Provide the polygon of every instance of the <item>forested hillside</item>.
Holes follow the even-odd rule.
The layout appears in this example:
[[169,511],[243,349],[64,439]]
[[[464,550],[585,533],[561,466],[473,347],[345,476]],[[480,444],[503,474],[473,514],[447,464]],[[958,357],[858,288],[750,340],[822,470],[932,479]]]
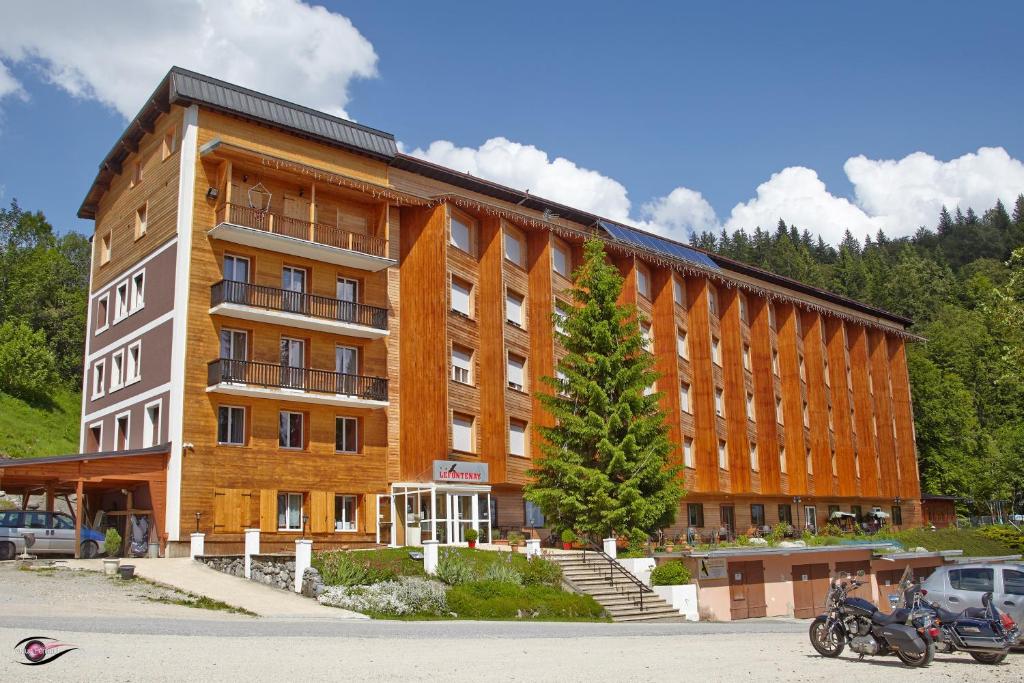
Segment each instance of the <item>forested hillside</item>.
[[13,201],[8,209],[0,208],[0,455],[17,456],[53,455],[77,450],[83,344],[85,328],[89,256],[89,240],[73,232],[58,238],[42,213],[25,212]]
[[986,513],[995,498],[1021,503],[1024,496],[1024,284],[1024,194],[1016,200],[1011,216],[1000,202],[979,217],[972,209],[940,212],[934,229],[921,228],[910,238],[891,239],[881,232],[861,244],[848,231],[838,249],[780,220],[774,232],[762,231],[691,235],[692,244],[866,302],[915,320],[912,331],[928,340],[910,345],[908,350],[922,482],[925,492],[958,495],[975,501],[967,506]]

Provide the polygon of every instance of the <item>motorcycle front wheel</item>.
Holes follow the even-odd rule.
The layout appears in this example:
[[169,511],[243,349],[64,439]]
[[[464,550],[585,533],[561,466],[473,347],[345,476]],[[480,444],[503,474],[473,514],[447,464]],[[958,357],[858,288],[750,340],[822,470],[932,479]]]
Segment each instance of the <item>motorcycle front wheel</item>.
[[992,665],[998,664],[1005,660],[1007,653],[988,653],[970,652],[971,656],[980,663]]
[[819,616],[812,623],[809,630],[809,635],[812,646],[821,656],[832,658],[837,657],[844,651],[845,643],[840,627],[834,624],[830,627],[825,616]]
[[927,644],[925,652],[921,655],[917,656],[908,654],[898,650],[897,649],[896,653],[900,660],[905,664],[912,667],[925,667],[931,664],[934,658],[936,649],[933,641]]

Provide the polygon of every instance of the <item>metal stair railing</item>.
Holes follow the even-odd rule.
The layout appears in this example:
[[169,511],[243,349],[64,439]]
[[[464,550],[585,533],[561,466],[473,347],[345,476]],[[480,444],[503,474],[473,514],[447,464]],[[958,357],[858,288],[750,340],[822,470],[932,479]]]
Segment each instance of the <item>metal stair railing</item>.
[[[588,554],[595,557],[595,562],[608,562],[608,584],[614,587],[616,574],[623,576],[637,588],[638,596],[633,603],[639,605],[640,612],[644,612],[644,594],[653,593],[653,589],[646,585],[597,545],[593,543],[592,547],[583,547],[583,562],[588,563]],[[627,598],[630,593],[626,592]]]

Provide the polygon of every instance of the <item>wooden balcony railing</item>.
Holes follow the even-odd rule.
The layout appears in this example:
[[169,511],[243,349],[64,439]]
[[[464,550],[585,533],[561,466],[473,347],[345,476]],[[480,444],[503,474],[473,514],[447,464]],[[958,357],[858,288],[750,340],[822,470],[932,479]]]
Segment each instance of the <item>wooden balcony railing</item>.
[[388,380],[384,378],[346,374],[323,370],[267,363],[221,358],[208,363],[208,386],[223,383],[235,383],[261,387],[300,390],[328,394],[336,394],[378,401],[388,401]]
[[329,224],[307,221],[236,204],[224,204],[218,210],[217,223],[228,223],[293,238],[380,257],[387,257],[387,241],[381,238],[351,232]]
[[224,303],[229,303],[303,315],[329,320],[355,324],[382,330],[387,330],[387,309],[321,296],[230,280],[222,280],[211,286],[211,307]]

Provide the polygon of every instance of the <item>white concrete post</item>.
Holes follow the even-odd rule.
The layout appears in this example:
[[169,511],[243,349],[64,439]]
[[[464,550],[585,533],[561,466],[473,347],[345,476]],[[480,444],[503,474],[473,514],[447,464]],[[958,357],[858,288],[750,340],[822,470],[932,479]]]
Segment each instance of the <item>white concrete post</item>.
[[200,532],[191,533],[190,554],[190,558],[193,559],[197,556],[204,556],[205,534]]
[[251,576],[252,556],[260,553],[260,529],[246,529],[244,539],[244,577],[249,580]]
[[541,555],[540,539],[531,539],[533,538],[525,540],[526,550],[526,554],[528,557],[539,556]]
[[615,538],[607,538],[603,540],[603,549],[605,553],[609,556],[614,559],[617,557],[617,547]]
[[296,549],[295,560],[295,580],[294,589],[296,593],[301,593],[302,587],[302,581],[305,570],[311,566],[311,548],[313,541],[304,539],[297,539],[295,542]]
[[428,575],[436,575],[439,558],[439,542],[434,540],[423,541],[424,569]]

